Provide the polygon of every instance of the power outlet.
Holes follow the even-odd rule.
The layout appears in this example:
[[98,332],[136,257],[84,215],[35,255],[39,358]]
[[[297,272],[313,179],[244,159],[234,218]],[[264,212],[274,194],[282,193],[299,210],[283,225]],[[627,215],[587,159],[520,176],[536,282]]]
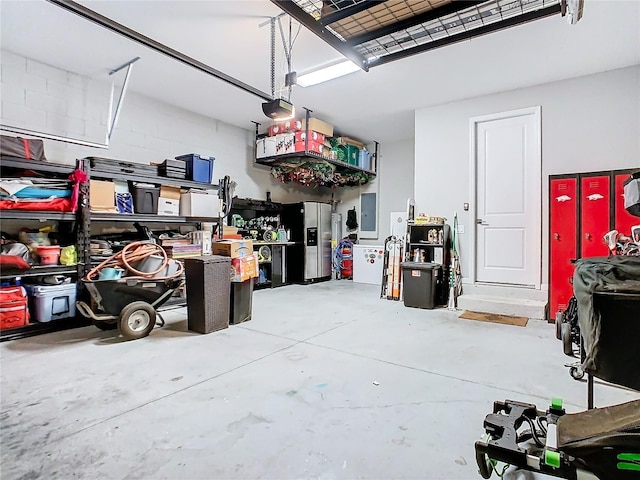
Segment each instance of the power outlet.
[[465,229],[464,225],[458,225],[457,228],[457,233],[459,234],[463,234],[465,233]]

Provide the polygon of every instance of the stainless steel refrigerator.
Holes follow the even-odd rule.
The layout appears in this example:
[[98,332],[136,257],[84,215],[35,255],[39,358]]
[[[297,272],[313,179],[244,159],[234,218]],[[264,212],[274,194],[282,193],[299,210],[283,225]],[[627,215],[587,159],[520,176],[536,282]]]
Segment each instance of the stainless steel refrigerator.
[[291,241],[296,242],[296,248],[292,250],[293,255],[289,257],[287,270],[291,281],[300,281],[306,283],[331,278],[331,260],[332,256],[331,241],[331,204],[316,202],[301,202],[295,204],[285,205],[282,217],[282,224],[291,231]]

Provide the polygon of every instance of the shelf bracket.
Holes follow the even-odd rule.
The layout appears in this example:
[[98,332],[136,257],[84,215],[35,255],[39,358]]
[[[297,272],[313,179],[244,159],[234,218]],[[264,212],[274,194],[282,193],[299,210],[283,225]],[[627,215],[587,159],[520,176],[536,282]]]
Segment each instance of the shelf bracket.
[[138,56],[109,72],[109,76],[113,75],[126,67],[126,73],[122,89],[119,96],[115,111],[112,117],[113,104],[115,85],[115,81],[112,82],[111,87],[108,118],[109,118],[109,124],[107,128],[107,134],[105,139],[105,143],[108,147],[113,131],[116,126],[124,99],[126,94],[132,69],[134,63],[141,59]]

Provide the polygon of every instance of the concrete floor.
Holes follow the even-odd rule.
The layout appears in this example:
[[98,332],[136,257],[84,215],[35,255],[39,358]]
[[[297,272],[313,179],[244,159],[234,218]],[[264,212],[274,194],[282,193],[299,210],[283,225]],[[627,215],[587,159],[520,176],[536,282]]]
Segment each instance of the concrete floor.
[[[458,319],[455,313],[444,310],[426,311],[379,299],[379,288],[343,281],[259,291],[254,294],[254,320],[210,335],[188,333],[184,308],[167,315],[168,326],[154,330],[148,339],[124,343],[112,333],[89,327],[1,344],[1,435],[2,479],[162,479],[337,479],[370,478],[473,479],[477,476],[473,445],[483,432],[482,422],[495,400],[507,398],[533,402],[544,408],[552,396],[562,396],[569,412],[585,409],[586,384],[570,379],[553,326],[534,320],[525,328]],[[636,393],[596,383],[596,405],[605,405],[639,398]],[[519,471],[509,478],[532,478]]]

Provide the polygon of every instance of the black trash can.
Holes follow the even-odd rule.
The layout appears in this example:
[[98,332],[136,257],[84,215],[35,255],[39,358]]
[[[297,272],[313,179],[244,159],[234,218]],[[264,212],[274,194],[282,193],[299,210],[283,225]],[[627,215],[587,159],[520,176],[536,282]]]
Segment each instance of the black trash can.
[[251,320],[252,316],[252,303],[253,285],[254,279],[252,278],[243,282],[232,282],[231,285],[230,312],[229,324],[237,324]]
[[194,257],[185,259],[185,266],[188,318],[188,329],[201,333],[209,333],[229,327],[231,258],[215,255]]
[[436,304],[436,292],[437,280],[440,275],[441,265],[435,263],[417,262],[402,262],[401,265],[403,276],[403,288],[404,306],[411,307],[429,309],[433,309]]

